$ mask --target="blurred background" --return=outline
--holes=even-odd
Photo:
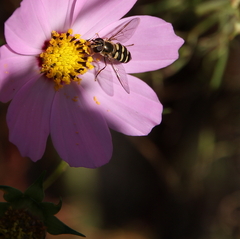
[[[239,0],[139,0],[128,15],[154,15],[172,23],[177,35],[181,36],[186,42],[180,50],[180,58],[169,67],[157,71],[136,75],[151,86],[156,92],[165,109],[162,123],[154,128],[147,137],[129,137],[112,131],[114,153],[110,163],[98,169],[69,168],[46,190],[46,200],[57,203],[61,195],[63,199],[63,208],[57,215],[63,222],[92,239],[240,239],[240,41]],[[46,168],[48,176],[55,170],[60,160],[50,141],[42,160],[34,163],[27,158],[22,158],[16,147],[8,142],[8,130],[6,124],[6,113],[8,105],[0,103],[0,184],[12,186],[24,191]],[[0,0],[0,42],[4,44],[4,22],[19,5],[20,0]],[[70,235],[58,237],[59,238],[79,238]],[[56,238],[56,236],[47,235],[47,239]]]

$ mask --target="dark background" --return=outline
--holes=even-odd
[[[240,238],[240,66],[240,39],[235,27],[239,20],[238,15],[239,11],[236,1],[220,0],[211,1],[197,0],[169,0],[155,1],[139,0],[128,15],[154,15],[172,23],[177,35],[185,39],[185,43],[180,52],[180,58],[172,65],[164,69],[136,75],[146,82],[155,90],[164,106],[163,122],[146,137],[129,137],[112,131],[114,150],[110,163],[98,169],[68,168],[46,191],[47,200],[57,202],[60,195],[63,199],[63,208],[58,217],[67,224],[85,234],[87,238],[124,239],[234,239]],[[44,158],[36,163],[21,157],[16,147],[8,142],[8,132],[6,121],[7,104],[0,103],[0,183],[25,190],[45,168],[50,175],[59,163],[59,159],[49,140]],[[18,0],[0,0],[0,42],[4,44],[4,22],[19,4]],[[78,238],[73,236],[60,236],[57,238]],[[56,238],[49,235],[47,238]]]

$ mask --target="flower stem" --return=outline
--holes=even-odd
[[[45,190],[53,184],[66,169],[68,166],[68,165],[65,161],[61,160],[61,161],[57,167],[48,178],[44,181],[43,186],[44,190]]]

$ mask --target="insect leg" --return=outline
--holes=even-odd
[[[134,46],[134,44],[129,44],[131,45],[125,45],[125,47]]]
[[[98,71],[95,77],[95,82],[97,80],[97,76],[105,69],[107,65],[106,61],[106,57],[104,57],[104,61],[105,65],[103,68]]]

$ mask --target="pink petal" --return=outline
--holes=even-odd
[[[68,162],[70,166],[79,167],[96,168],[106,163],[110,160],[112,153],[112,147],[111,136],[105,120],[99,112],[95,111],[93,102],[87,98],[88,96],[83,89],[79,86],[72,84],[63,87],[60,91],[56,93],[52,109],[51,122],[51,135],[53,143],[60,156],[64,161]]]
[[[117,0],[88,0],[85,4],[80,13],[73,26],[74,31],[84,36],[82,38],[88,39],[94,37],[96,33],[97,33],[106,26],[111,23],[119,19],[125,15],[133,6],[136,2],[136,0],[121,1]]]
[[[135,16],[122,19],[114,23],[107,27],[102,31],[98,32],[100,37],[105,35],[113,30],[117,26],[123,22],[130,19],[138,17],[140,18],[140,22],[134,35],[126,42],[124,44],[132,54],[132,60],[124,65],[125,69],[127,73],[136,73],[155,70],[165,67],[175,61],[179,57],[178,51],[184,41],[179,37],[175,35],[172,25],[159,18],[148,16]],[[132,46],[130,45],[135,44]]]
[[[10,104],[7,115],[7,121],[9,129],[9,140],[17,146],[22,156],[26,156],[30,157],[34,162],[41,158],[44,152],[47,138],[50,130],[49,127],[50,115],[53,98],[55,91],[52,82],[51,82],[44,78],[39,79],[30,81],[23,86],[17,93]]]
[[[50,27],[51,31],[53,30],[61,32],[67,31],[72,26],[72,22],[76,17],[79,13],[83,6],[87,0],[42,0],[42,3],[45,10]]]
[[[9,19],[5,22],[5,34],[6,40],[8,44],[12,49],[18,53],[25,54],[31,54],[29,55],[39,54],[42,50],[43,45],[45,40],[49,38],[51,31],[46,12],[41,1],[23,0],[21,3],[21,7],[16,10]]]
[[[161,122],[162,106],[158,99],[158,98],[154,91],[144,82],[134,76],[128,75],[128,79],[130,90],[130,94],[126,93],[126,92],[120,84],[119,82],[114,81],[114,96],[109,96],[101,89],[99,85],[95,83],[90,85],[84,80],[81,85],[86,88],[91,96],[93,101],[95,101],[97,109],[98,109],[108,122],[109,127],[115,130],[128,135],[146,135],[150,132],[153,127],[157,125]]]
[[[30,56],[19,55],[11,51],[7,45],[5,45],[0,48],[1,59],[0,57],[0,90],[1,92],[0,97],[0,101],[7,102],[12,99],[18,90],[25,84],[32,79],[36,79],[40,77],[37,60],[36,57]]]
[[[28,54],[32,55],[41,53],[43,45],[45,41],[50,39],[52,30],[63,32],[67,30],[70,26],[72,19],[71,19],[74,6],[73,3],[76,0],[43,0],[39,1],[35,0],[23,0],[21,3],[21,7],[16,10],[10,18],[6,21],[5,26],[5,34],[6,40],[9,46],[15,51],[22,54]]]
[[[70,26],[72,27],[72,26],[81,13],[81,11],[83,7],[86,3],[89,0],[83,0],[79,1],[80,0],[76,1],[75,2],[73,7],[73,11],[71,15],[71,22]]]

